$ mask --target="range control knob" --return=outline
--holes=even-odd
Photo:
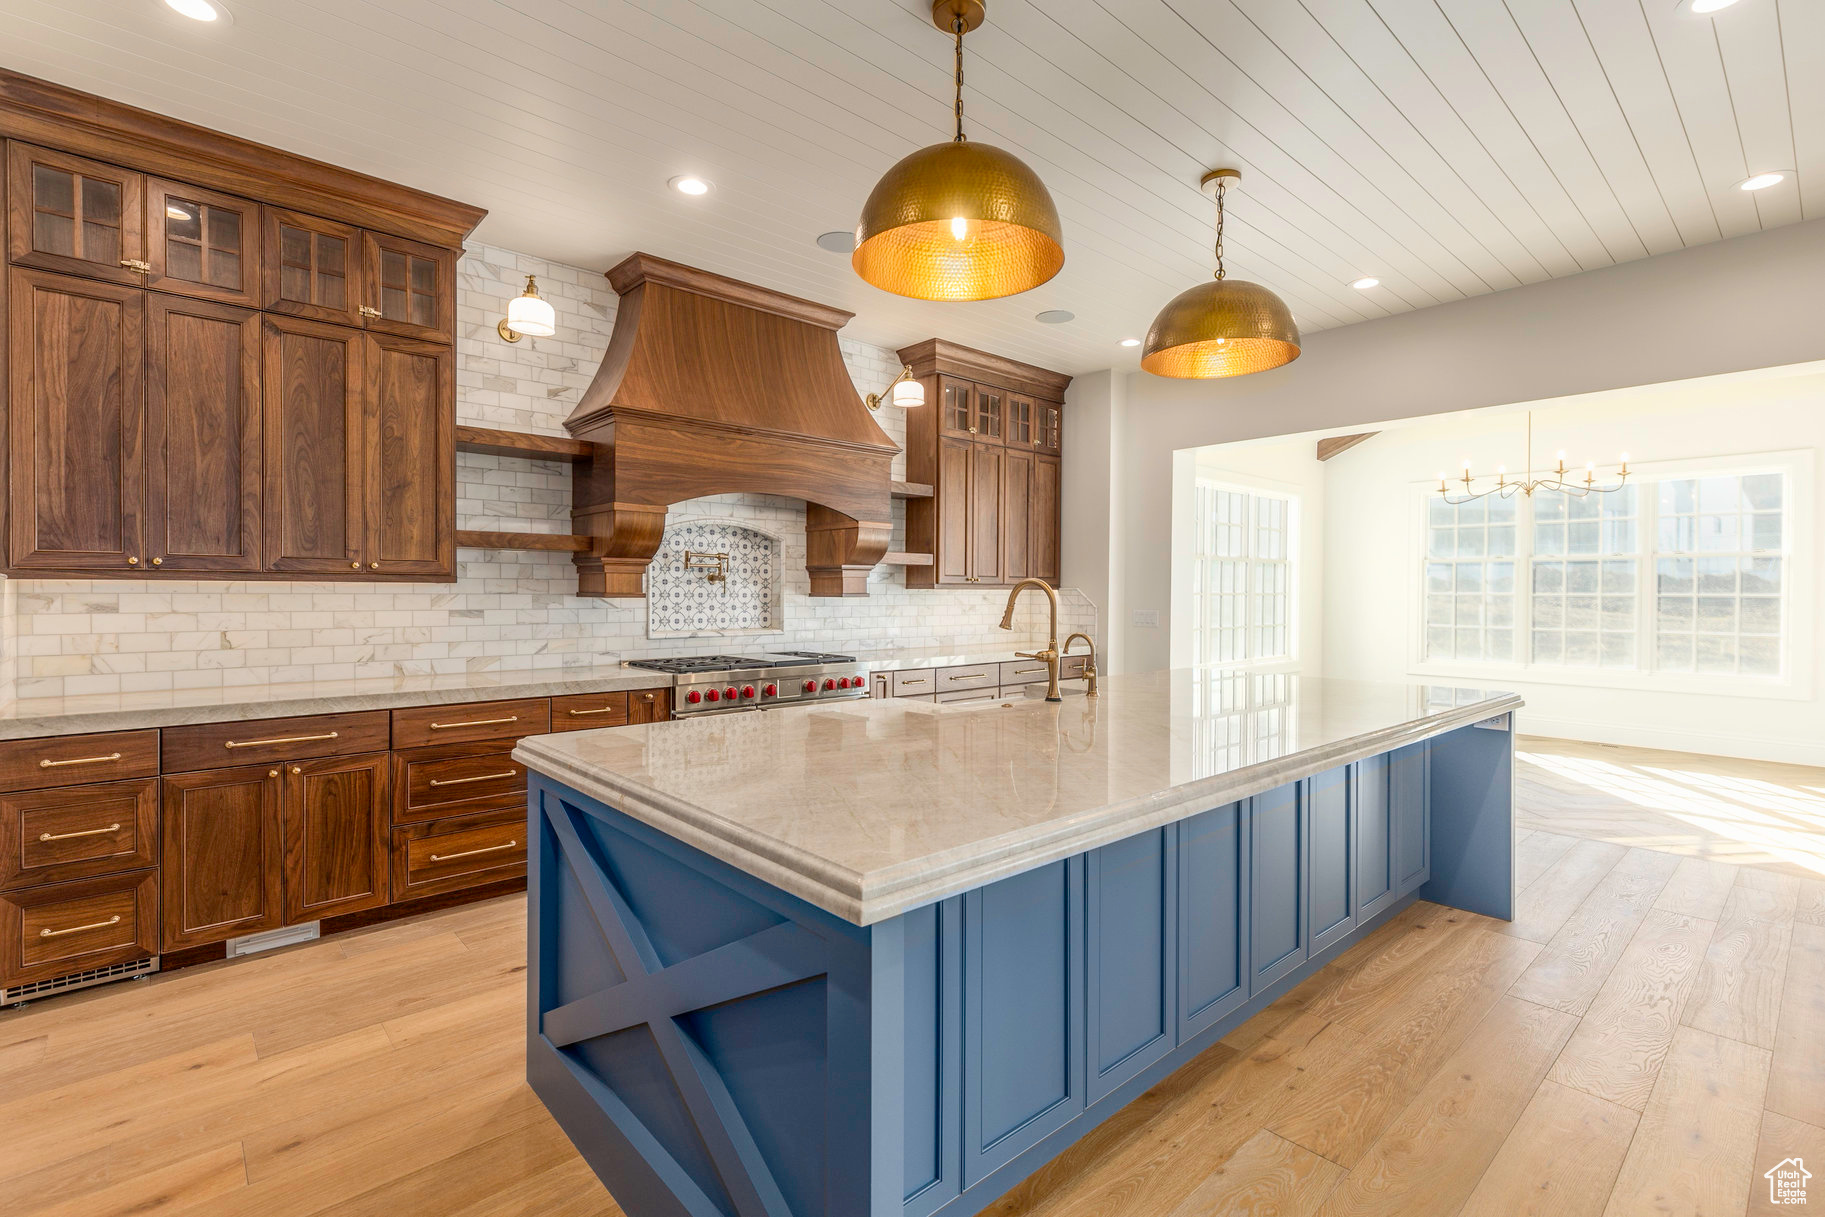
[[[769,697],[775,697],[778,693],[778,688],[776,684],[769,683],[765,685],[762,691],[764,696]]]
[[[738,689],[732,686],[724,690],[724,697],[729,700],[736,700],[738,696]]]
[[[832,690],[837,687],[835,679],[826,678],[823,683],[823,690],[828,691]]]
[[[750,699],[754,698],[756,694],[756,690],[754,686],[748,685],[741,688],[741,697],[744,699]]]
[[[711,688],[704,695],[705,699],[710,702],[715,702],[720,700],[720,693],[717,689]]]
[[[818,683],[814,680],[806,680],[803,684],[803,691],[806,693],[812,693],[816,691]]]
[[[698,704],[703,701],[703,695],[700,691],[692,690],[687,693],[686,698],[687,702],[691,704]]]

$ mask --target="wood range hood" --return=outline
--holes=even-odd
[[[813,596],[866,595],[868,574],[886,553],[891,533],[890,462],[898,450],[859,397],[841,357],[836,332],[854,316],[844,311],[637,252],[606,273],[621,299],[611,343],[591,384],[565,425],[575,438],[593,443],[593,457],[574,469],[572,515],[576,532],[590,536],[591,551],[577,556],[580,596],[643,597],[642,575],[661,543],[668,505],[709,495],[739,492],[783,496],[806,501],[807,567]]]

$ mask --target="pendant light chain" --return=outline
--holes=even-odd
[[[1216,184],[1216,237],[1214,250],[1216,262],[1215,278],[1219,281],[1223,280],[1226,274],[1223,264],[1224,249],[1223,244],[1223,234],[1225,214],[1225,196],[1227,181],[1221,178]]]
[[[955,39],[955,127],[954,142],[965,142],[966,138],[963,128],[963,98],[964,80],[963,57],[963,40],[966,26],[963,18],[960,14],[953,22],[953,28]]]

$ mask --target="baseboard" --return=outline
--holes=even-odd
[[[1579,741],[1630,746],[1714,756],[1813,766],[1825,766],[1825,742],[1791,740],[1713,730],[1687,731],[1657,727],[1639,727],[1611,721],[1592,721],[1542,716],[1524,709],[1520,712],[1518,734]]]

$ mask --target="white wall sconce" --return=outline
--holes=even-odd
[[[903,365],[901,373],[882,393],[868,394],[864,400],[871,410],[878,411],[884,398],[897,408],[913,408],[925,405],[925,392],[923,384],[914,378],[909,365]]]
[[[506,317],[497,324],[497,332],[505,342],[518,343],[523,336],[546,337],[555,334],[555,309],[539,295],[535,276],[529,274],[523,294],[509,301]]]

